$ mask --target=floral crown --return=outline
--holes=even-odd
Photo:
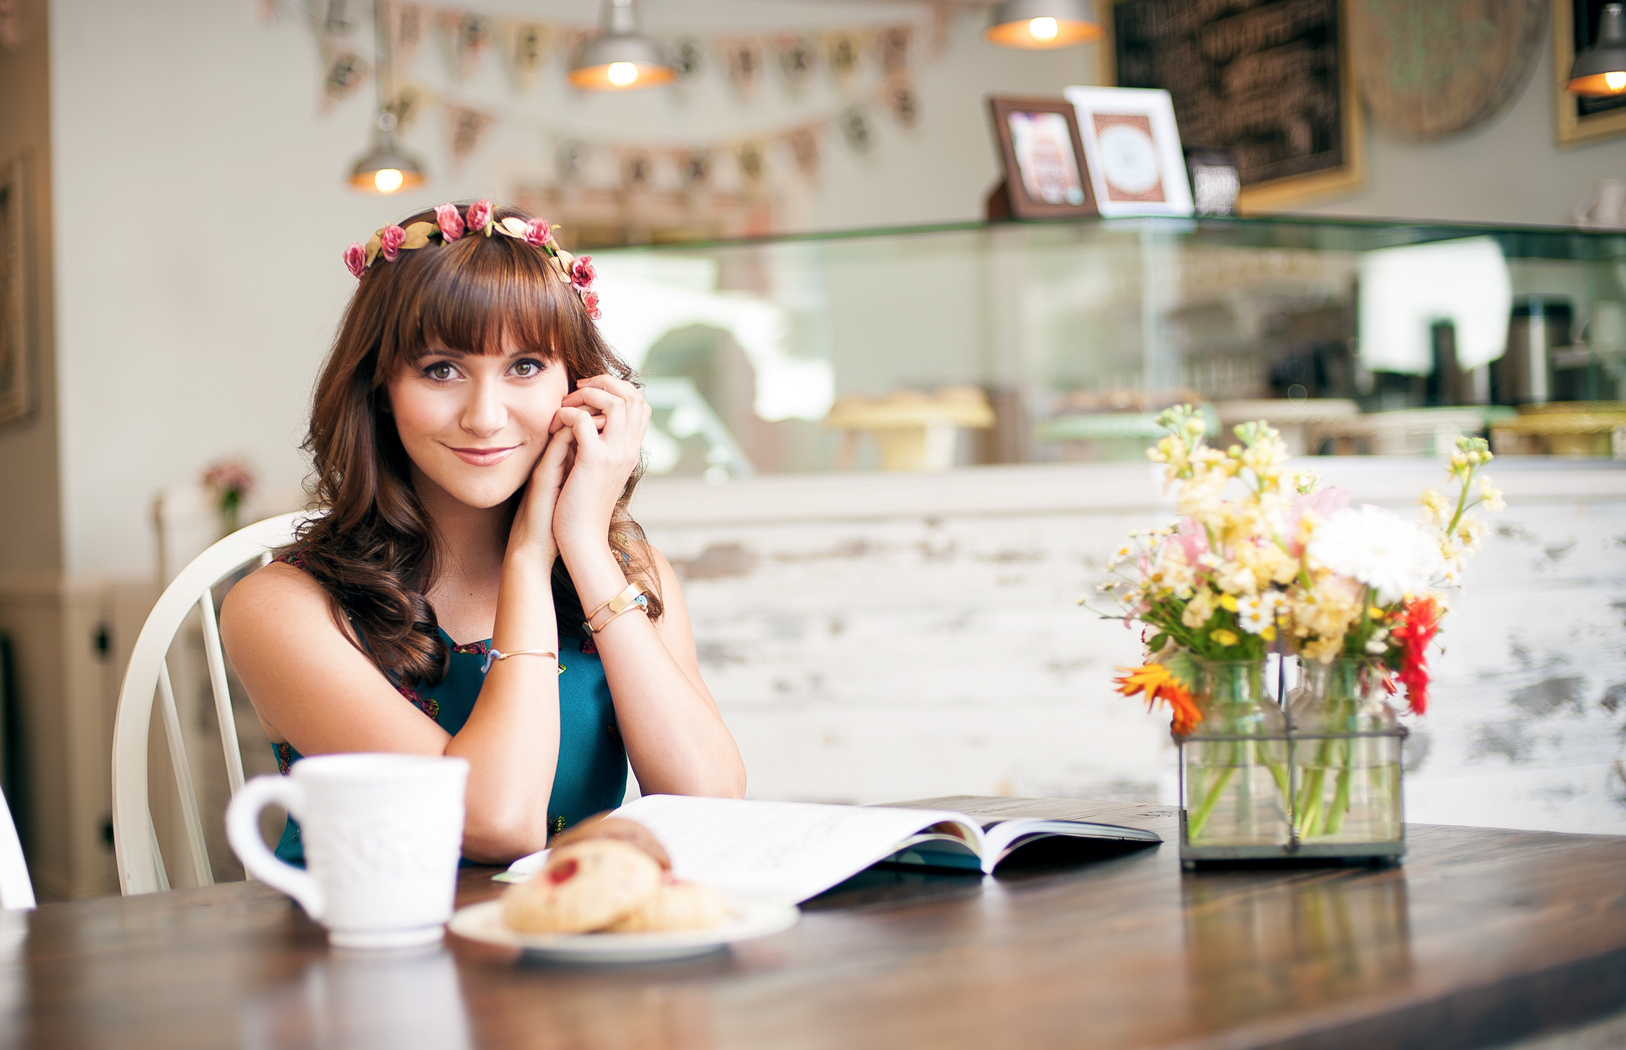
[[[553,235],[558,228],[539,218],[528,220],[512,216],[496,221],[490,200],[481,200],[469,205],[461,216],[456,205],[448,203],[434,208],[436,222],[418,221],[403,227],[391,224],[376,231],[365,246],[353,241],[345,250],[344,260],[351,273],[359,280],[380,254],[388,261],[395,261],[400,251],[421,248],[437,237],[444,243],[455,241],[466,234],[490,236],[495,232],[535,246],[548,258],[556,275],[576,293],[592,319],[600,319],[599,296],[591,289],[596,275],[590,256],[574,257],[559,247]]]

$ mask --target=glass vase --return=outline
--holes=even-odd
[[[1382,667],[1374,660],[1339,658],[1328,663],[1302,660],[1300,682],[1289,698],[1288,709],[1293,731],[1293,758],[1296,768],[1293,820],[1297,839],[1304,844],[1391,842],[1402,839],[1401,748],[1403,734],[1390,704]]]
[[[1182,845],[1189,848],[1278,846],[1290,842],[1291,830],[1288,801],[1290,790],[1284,719],[1280,709],[1265,691],[1265,660],[1197,662],[1196,703],[1203,716],[1191,734],[1181,739]]]

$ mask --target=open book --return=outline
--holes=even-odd
[[[621,807],[613,815],[635,820],[649,828],[669,851],[675,875],[731,892],[787,904],[800,903],[880,861],[990,873],[1014,854],[1082,840],[1122,844],[1156,844],[1162,839],[1150,830],[1067,819],[977,817],[963,811],[894,807],[873,807],[649,795]],[[517,860],[509,869],[508,879],[523,878],[541,868],[547,851]]]

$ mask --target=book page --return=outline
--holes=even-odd
[[[965,822],[963,817],[952,812],[656,795],[651,794],[619,808],[613,815],[642,822],[663,843],[671,858],[675,875],[720,889],[788,904],[800,903],[893,853],[906,838],[939,821]]]

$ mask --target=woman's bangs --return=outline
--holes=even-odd
[[[549,285],[559,284],[542,256],[527,246],[476,242],[466,246],[454,244],[433,262],[417,300],[416,336],[423,342],[413,349],[414,355],[434,345],[479,354],[503,354],[505,338],[514,349],[554,357],[558,346],[556,289]],[[410,340],[414,333],[402,333]]]

